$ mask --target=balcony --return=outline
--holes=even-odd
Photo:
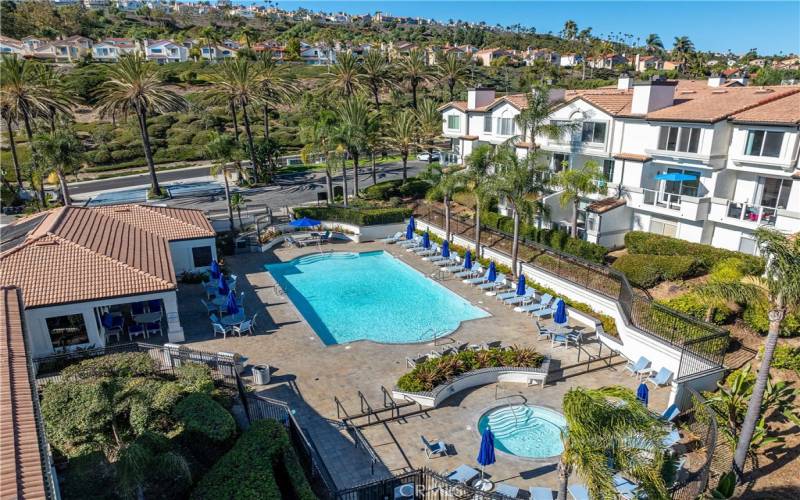
[[[796,232],[800,229],[800,214],[780,208],[769,207],[743,202],[737,202],[725,199],[713,198],[708,218],[715,221],[738,226],[744,229],[752,230],[764,226],[773,227],[781,231]]]
[[[640,209],[659,214],[696,221],[704,219],[708,215],[710,198],[702,198],[648,189],[625,189],[629,199],[629,206],[636,209]]]

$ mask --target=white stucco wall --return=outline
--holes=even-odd
[[[192,249],[196,247],[211,247],[212,260],[217,260],[216,245],[215,238],[202,238],[200,239],[182,240],[170,242],[170,247],[175,273],[179,275],[184,272],[194,272],[205,271],[209,267],[195,267],[192,253]]]

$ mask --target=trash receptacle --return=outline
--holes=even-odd
[[[253,367],[253,378],[254,384],[259,385],[264,385],[270,383],[270,370],[268,365],[257,365]]]

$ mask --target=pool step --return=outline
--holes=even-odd
[[[351,252],[334,252],[330,253],[314,254],[302,257],[296,260],[296,264],[309,264],[325,260],[348,260],[358,258],[358,254]]]

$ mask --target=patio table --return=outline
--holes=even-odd
[[[233,326],[238,325],[245,321],[245,315],[240,313],[238,314],[225,316],[220,319],[220,323],[224,326]]]
[[[151,323],[155,322],[161,319],[162,313],[160,312],[153,312],[151,313],[145,313],[141,314],[133,315],[134,322],[142,324]]]

